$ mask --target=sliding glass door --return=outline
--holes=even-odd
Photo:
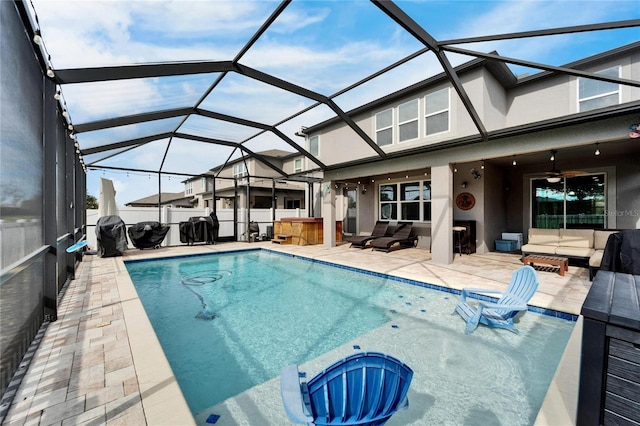
[[[605,174],[590,174],[563,178],[558,182],[549,182],[545,179],[532,179],[531,206],[532,227],[551,229],[566,228],[570,229],[583,228],[590,228],[601,229],[605,227],[606,191]]]

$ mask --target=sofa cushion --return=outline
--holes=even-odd
[[[523,253],[535,253],[550,254],[552,255],[556,253],[557,246],[553,245],[526,244],[520,248]]]
[[[595,250],[595,252],[589,259],[589,266],[592,267],[598,268],[600,267],[604,252],[604,250]]]
[[[594,235],[594,249],[599,250],[604,250],[608,238],[611,234],[619,232],[620,231],[606,230],[595,230]]]
[[[559,246],[582,248],[593,248],[594,234],[594,229],[560,229],[560,239]]]
[[[558,229],[552,229],[530,228],[528,234],[528,244],[538,245],[557,246],[560,238]]]
[[[575,247],[561,246],[556,247],[556,254],[558,255],[574,257],[586,257],[588,258],[594,254],[595,250],[592,248]]]

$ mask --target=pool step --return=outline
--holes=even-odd
[[[274,239],[271,240],[272,243],[284,245],[285,244],[292,244],[292,235],[276,235]]]

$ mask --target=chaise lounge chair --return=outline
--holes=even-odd
[[[284,368],[281,375],[281,392],[285,410],[290,420],[295,424],[305,423],[309,425],[383,425],[398,409],[406,409],[408,405],[407,393],[413,376],[413,370],[395,358],[381,353],[373,352],[366,352],[352,355],[337,362],[321,372],[306,383],[300,379],[305,373],[299,373],[297,365],[291,365]]]
[[[477,327],[479,323],[492,327],[503,328],[515,333],[519,333],[515,326],[513,321],[518,312],[527,310],[527,304],[536,292],[538,285],[537,272],[529,265],[518,268],[513,274],[508,289],[503,293],[491,290],[463,288],[459,302],[455,309],[467,323],[464,334],[471,334]],[[466,302],[468,296],[479,293],[484,294],[501,294],[500,299],[495,303],[479,300],[473,306]]]
[[[351,243],[350,247],[364,249],[368,242],[377,238],[384,237],[388,228],[389,221],[377,221],[370,236],[353,236],[345,239]]]
[[[377,238],[371,241],[370,245],[375,250],[379,250],[387,252],[391,249],[391,247],[397,243],[405,248],[414,246],[417,240],[417,236],[411,236],[412,229],[412,222],[399,222],[392,236]]]

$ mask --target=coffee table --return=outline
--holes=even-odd
[[[559,275],[564,276],[566,271],[568,271],[568,258],[552,256],[542,255],[527,255],[523,260],[523,264],[534,266],[534,264],[543,264],[548,265],[555,266],[559,267]]]

